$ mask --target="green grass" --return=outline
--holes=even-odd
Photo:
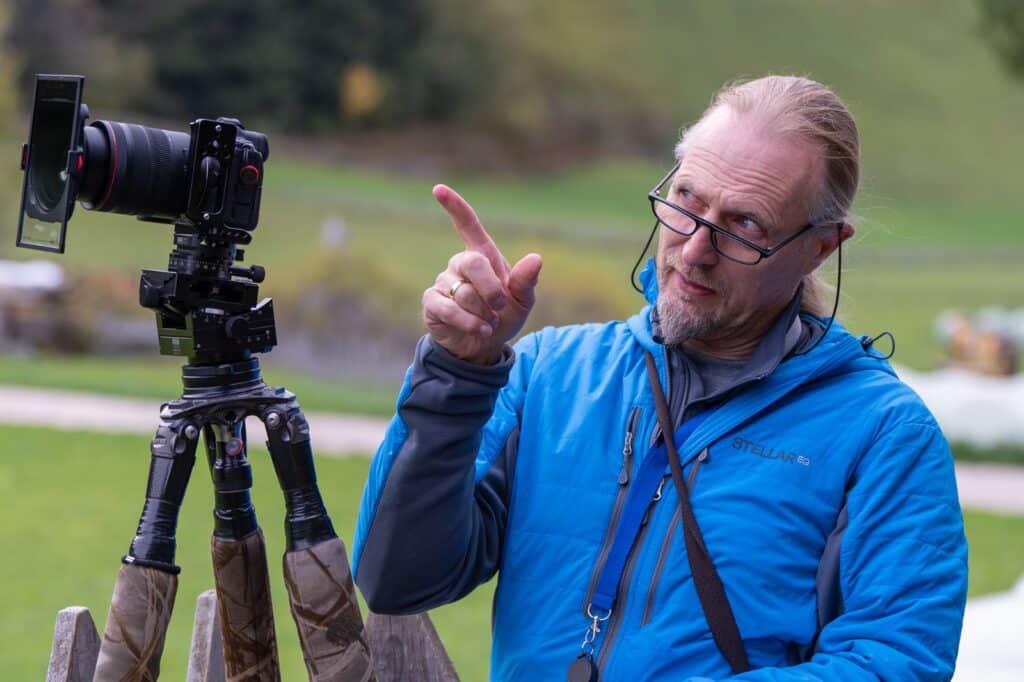
[[[7,680],[42,679],[46,668],[56,612],[67,605],[87,605],[101,631],[120,559],[130,542],[141,507],[149,461],[147,438],[0,426],[5,455],[0,460],[0,513],[6,521],[0,527],[0,544],[10,555],[0,566],[0,640],[4,641],[0,662]],[[179,527],[177,560],[183,569],[162,665],[165,679],[184,679],[194,603],[199,594],[212,586],[209,553],[211,487],[200,462],[184,503]],[[1007,590],[1024,571],[1024,519],[970,512],[964,514],[970,546],[970,596]],[[255,479],[254,502],[265,530],[283,674],[285,680],[305,678],[296,635],[289,613],[280,571],[282,502],[265,450],[254,447],[251,453]],[[486,585],[461,602],[438,609],[431,614],[463,680],[485,680],[488,666],[492,585]],[[350,542],[368,459],[317,457],[318,478],[339,534]]]
[[[365,301],[389,323],[408,330],[419,328],[420,293],[462,245],[429,194],[430,181],[341,169],[313,162],[275,157],[279,175],[269,178],[261,225],[246,260],[268,266],[269,277],[261,292],[276,298],[283,316],[307,290],[325,287]],[[841,315],[858,334],[890,329],[900,342],[896,361],[921,369],[933,367],[942,354],[932,331],[936,315],[952,306],[971,310],[990,305],[1024,306],[1024,280],[1012,274],[1024,251],[1011,219],[995,208],[973,221],[963,207],[957,212],[878,208],[866,212],[854,242],[847,246]],[[635,164],[612,165],[572,170],[549,183],[543,178],[477,179],[466,192],[509,260],[535,250],[545,257],[537,307],[527,327],[627,317],[644,303],[626,281],[649,228],[643,185]],[[68,254],[60,261],[77,270],[123,269],[164,266],[171,235],[165,227],[134,222],[129,218],[79,211],[70,233]],[[322,246],[319,225],[332,215],[345,218],[350,239],[340,251]],[[0,243],[0,255],[12,248]],[[660,170],[650,165],[650,178]]]
[[[1021,517],[977,512],[965,512],[964,518],[969,547],[969,597],[1005,590],[1017,583],[1024,572],[1024,521]]]
[[[954,456],[957,460],[993,463],[1024,466],[1024,449],[1019,445],[1001,445],[989,448],[979,448],[961,443],[952,446]]]
[[[86,356],[44,356],[0,356],[0,384],[65,389],[165,401],[181,395],[180,360],[157,356],[150,359],[123,359]],[[308,411],[324,411],[385,416],[393,414],[398,387],[346,382],[331,382],[276,368],[270,363],[262,363],[264,379],[269,385],[282,386],[296,393],[303,408]]]
[[[615,0],[591,0],[581,12],[579,3],[528,0],[528,24],[535,49],[556,65],[566,69],[600,93],[615,89],[618,97],[608,96],[602,105],[616,111],[643,106],[666,121],[666,136],[698,115],[721,84],[739,77],[776,73],[801,73],[833,85],[855,114],[863,142],[865,189],[873,195],[903,202],[912,197],[935,207],[966,202],[982,205],[994,202],[1021,208],[1017,174],[1017,146],[1006,142],[1019,139],[1024,89],[1002,70],[978,30],[976,2],[957,0],[908,0],[896,3],[877,0],[849,3],[796,0],[702,2],[698,0],[640,0],[625,6]]]
[[[0,510],[6,520],[0,528],[0,544],[10,555],[0,566],[0,637],[4,642],[0,657],[5,680],[31,680],[44,678],[56,612],[67,605],[87,605],[101,631],[121,556],[127,550],[141,509],[149,463],[148,438],[1,427],[0,436],[6,445],[0,464]],[[162,666],[162,678],[184,680],[192,619],[197,595],[213,586],[209,552],[212,494],[204,464],[198,463],[184,504],[179,527],[177,561],[183,568]],[[266,451],[255,447],[251,451],[255,480],[253,498],[266,536],[283,680],[306,679],[296,634],[289,612],[281,574],[283,502]],[[459,605],[442,608],[431,614],[464,680],[486,679],[489,644],[490,587],[484,587]],[[319,480],[338,532],[349,544],[369,460],[359,457],[340,459],[319,457],[317,463]]]

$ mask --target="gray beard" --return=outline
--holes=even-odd
[[[689,340],[707,337],[717,326],[717,320],[712,316],[696,316],[686,311],[679,301],[669,300],[665,295],[659,295],[656,306],[662,339],[665,345],[676,345]]]

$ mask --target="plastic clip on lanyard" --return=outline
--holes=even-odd
[[[639,534],[649,507],[669,472],[668,455],[665,443],[659,443],[651,448],[642,461],[615,534],[612,546],[600,575],[596,590],[586,610],[587,615],[591,620],[583,642],[581,655],[573,662],[568,671],[568,682],[597,682],[597,670],[592,656],[602,623],[610,618],[626,563],[631,550]],[[710,410],[699,414],[686,421],[674,434],[674,441],[680,448],[690,436],[714,411]]]

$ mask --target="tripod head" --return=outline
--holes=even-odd
[[[234,240],[212,237],[187,220],[174,223],[174,249],[170,254],[168,271],[143,269],[139,289],[139,304],[156,312],[160,354],[186,356],[192,364],[227,363],[246,359],[254,353],[269,352],[277,343],[272,299],[258,300],[258,285],[266,276],[262,266],[241,267],[233,264],[244,259],[244,251],[238,248]],[[250,233],[238,231],[233,237],[251,239]]]

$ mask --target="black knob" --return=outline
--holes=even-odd
[[[240,277],[248,279],[257,284],[264,281],[266,274],[264,266],[254,265],[250,267],[234,266],[230,267],[230,273],[234,276]]]
[[[228,337],[238,340],[242,340],[248,336],[250,331],[249,322],[244,316],[230,317],[225,324],[225,330]]]

